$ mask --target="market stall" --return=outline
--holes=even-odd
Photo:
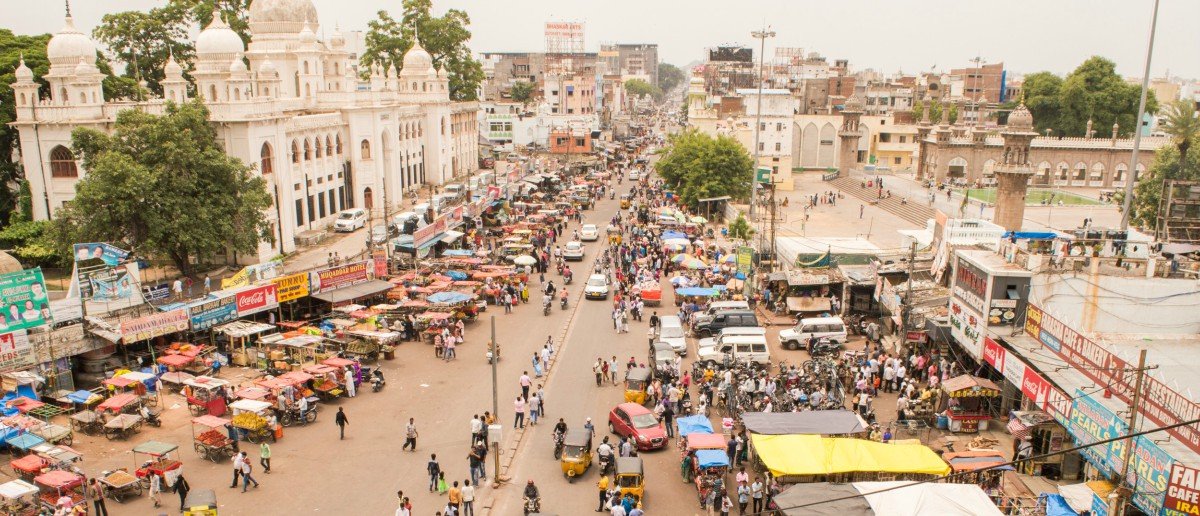
[[[1066,454],[1057,453],[1070,445],[1071,440],[1065,428],[1058,424],[1051,415],[1039,410],[1011,412],[1007,429],[1016,442],[1028,440],[1031,446],[1030,455],[1038,459],[1022,462],[1020,473],[1057,477],[1061,476],[1063,462]]]
[[[782,482],[851,481],[862,479],[902,479],[919,480],[949,473],[951,469],[932,449],[920,444],[901,444],[881,443],[863,439],[822,437],[815,435],[773,435],[751,434],[751,442],[761,463]]]
[[[94,435],[101,432],[104,424],[103,418],[97,412],[89,410],[84,410],[71,415],[69,419],[73,429],[77,430],[89,435]]]
[[[41,473],[49,464],[44,458],[36,454],[29,454],[10,461],[10,466],[18,478],[29,481]]]
[[[194,449],[203,458],[217,463],[233,456],[234,452],[234,442],[222,431],[232,424],[230,420],[208,415],[204,415],[192,419],[192,430]]]
[[[182,465],[181,461],[173,457],[179,447],[174,444],[157,441],[146,441],[131,449],[136,461],[141,460],[140,456],[144,455],[149,458],[142,461],[140,465],[135,471],[135,476],[142,482],[144,486],[149,487],[150,481],[148,477],[152,474],[160,476],[163,480],[162,486],[171,486],[182,472]]]
[[[107,412],[115,414],[129,414],[137,412],[141,406],[141,399],[138,395],[129,392],[114,395],[105,400],[98,405],[96,409],[98,413],[103,414]]]
[[[277,423],[270,403],[263,401],[247,399],[241,399],[230,404],[233,416],[230,421],[239,440],[244,439],[252,443],[259,443],[264,442],[268,439],[274,440],[282,434],[282,429]]]
[[[312,380],[310,380],[311,388],[322,401],[330,401],[339,397],[345,394],[344,386],[343,371],[338,368],[323,364],[315,364],[302,367],[302,372],[306,373],[312,376]]]
[[[0,512],[7,515],[18,516],[34,516],[40,513],[37,500],[38,487],[21,478],[0,484]]]
[[[188,402],[189,409],[194,416],[207,414],[219,417],[225,414],[226,408],[225,390],[230,383],[225,380],[204,376],[198,376],[184,382],[183,394]]]
[[[322,346],[326,339],[320,334],[303,333],[298,330],[282,334],[274,334],[263,337],[258,343],[260,351],[256,361],[259,367],[270,372],[279,371],[289,371],[297,369],[304,365],[313,363],[322,352]]]
[[[996,417],[996,407],[1001,394],[1000,389],[990,380],[970,375],[961,375],[944,381],[941,385],[942,400],[939,406],[948,421],[948,428],[951,432],[972,433],[979,431],[981,427],[986,428],[986,423],[979,423]]]
[[[741,414],[742,425],[751,433],[769,435],[809,434],[831,436],[847,436],[861,434],[867,432],[867,425],[857,413],[847,410],[810,410],[799,412],[745,412]]]
[[[84,495],[84,477],[75,473],[59,470],[52,470],[35,477],[34,483],[39,489],[39,502],[46,510],[52,512],[60,507],[59,502],[62,498],[70,501],[61,505],[70,508],[80,507],[83,513],[87,513],[87,507]]]
[[[940,483],[912,484],[905,482],[869,482],[835,483],[818,482],[791,485],[775,496],[773,500],[779,514],[787,516],[816,516],[942,515],[1001,516],[1002,512],[992,503],[987,494],[977,486],[966,484]],[[818,500],[826,503],[814,504]]]
[[[138,432],[143,422],[140,415],[128,414],[121,413],[110,418],[103,424],[103,429],[105,437],[110,440],[123,440]]]

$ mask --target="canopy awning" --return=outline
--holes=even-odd
[[[444,233],[440,239],[441,242],[446,243],[452,243],[461,238],[465,234],[458,231],[453,230],[449,230]]]
[[[799,476],[862,472],[877,472],[903,474],[945,475],[951,471],[950,466],[928,447],[918,444],[895,444],[881,443],[855,438],[829,438],[812,435],[772,435],[752,434],[751,439],[757,454],[770,471],[777,476]]]
[[[713,433],[713,428],[710,421],[706,417],[699,415],[676,418],[678,432],[681,437],[686,437],[692,433]]]
[[[846,410],[816,410],[799,412],[748,412],[741,415],[744,425],[751,433],[772,435],[793,434],[806,434],[833,435],[861,433],[866,431],[862,420],[854,412]]]
[[[233,338],[241,338],[272,330],[276,327],[269,324],[260,323],[252,321],[242,321],[238,320],[213,328],[217,333],[221,333]]]
[[[809,515],[865,516],[880,515],[913,516],[928,514],[964,516],[998,516],[1003,514],[980,486],[974,484],[932,483],[919,484],[903,481],[884,482],[824,483],[800,483],[792,485],[773,498],[781,513],[788,516]]]
[[[827,312],[831,310],[831,302],[829,298],[821,297],[788,297],[786,301],[788,310],[792,312]]]
[[[367,282],[313,295],[312,297],[325,302],[336,303],[352,300],[376,294],[390,290],[396,286],[387,281],[375,279]]]

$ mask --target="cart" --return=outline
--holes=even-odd
[[[66,445],[57,445],[43,444],[30,449],[36,454],[45,460],[49,468],[69,471],[73,471],[75,467],[75,463],[82,460],[82,454]]]
[[[173,485],[181,473],[182,463],[169,455],[177,451],[178,445],[156,441],[147,441],[131,449],[136,459],[140,455],[147,455],[150,459],[143,462],[135,471],[135,475],[147,490],[150,486],[150,474],[156,474],[163,478],[162,485],[167,486]]]
[[[138,395],[131,393],[119,393],[105,400],[98,405],[96,409],[98,413],[112,412],[114,414],[134,414],[138,412],[141,406],[140,399]]]
[[[226,403],[223,393],[229,382],[220,379],[204,376],[198,376],[184,382],[184,390],[188,401],[189,409],[194,416],[198,416],[206,414],[219,417],[224,415],[226,411]]]
[[[36,454],[29,454],[17,459],[10,461],[10,465],[18,478],[28,481],[32,481],[34,477],[40,474],[42,470],[48,467],[47,461]]]
[[[192,419],[192,429],[194,449],[202,458],[218,463],[234,455],[234,441],[227,436],[223,431],[226,426],[231,424],[230,420],[209,415],[205,415]]]
[[[161,375],[160,378],[164,386],[164,390],[177,391],[175,392],[181,391],[186,381],[194,379],[195,376],[185,372],[179,371],[171,371]]]
[[[51,423],[46,424],[31,431],[46,442],[54,444],[60,444],[71,445],[73,442],[73,433],[71,428]]]
[[[91,410],[85,410],[70,416],[70,422],[72,429],[82,432],[89,435],[96,435],[102,431],[104,422],[99,414]]]
[[[140,415],[126,414],[119,414],[106,422],[103,427],[105,437],[110,440],[123,440],[138,432],[143,420]]]
[[[321,400],[327,402],[337,398],[345,392],[342,386],[338,381],[338,376],[341,371],[337,368],[322,364],[305,366],[302,371],[313,376],[312,385],[314,391]]]
[[[84,477],[75,473],[59,470],[53,470],[35,477],[34,484],[39,488],[39,504],[52,513],[59,507],[59,500],[65,498],[71,500],[65,504],[69,509],[78,506],[82,506],[83,512],[86,513],[86,501],[84,495]]]
[[[231,421],[232,426],[237,430],[238,436],[252,443],[261,443],[270,438],[274,441],[275,431],[274,417],[271,413],[272,405],[264,401],[245,399],[235,401],[230,406],[234,415]]]
[[[217,516],[218,512],[215,493],[213,490],[205,489],[190,490],[184,502],[183,516]]]
[[[140,497],[143,490],[142,484],[136,476],[130,473],[124,468],[120,468],[113,471],[105,472],[97,477],[97,481],[104,485],[105,495],[110,499],[122,503],[127,499]]]
[[[41,437],[29,432],[24,432],[9,438],[5,442],[11,449],[12,455],[17,456],[27,454],[30,449],[45,442]]]
[[[39,509],[36,497],[39,491],[38,487],[25,480],[16,479],[0,484],[0,513],[18,516],[33,516],[39,513]]]

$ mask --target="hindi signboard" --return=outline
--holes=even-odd
[[[42,272],[40,267],[36,268],[0,274],[0,331],[9,331],[39,327],[51,321],[50,305]]]
[[[434,222],[427,225],[416,230],[413,235],[414,241],[413,243],[414,249],[420,249],[426,244],[434,240],[447,230],[447,221],[445,217],[438,217]]]

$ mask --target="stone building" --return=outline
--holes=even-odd
[[[255,0],[249,8],[249,27],[253,37],[248,47],[218,16],[196,39],[195,91],[206,104],[226,152],[250,164],[265,178],[274,203],[267,214],[276,242],[262,242],[257,253],[237,256],[240,262],[257,262],[295,250],[297,233],[328,227],[340,209],[359,207],[383,214],[384,207],[399,207],[406,191],[423,184],[444,184],[478,169],[477,103],[450,101],[447,73],[433,66],[431,55],[417,44],[404,56],[403,62],[371,68],[368,81],[361,81],[343,35],[335,28],[325,42],[317,38],[320,28],[316,10],[310,0]],[[96,46],[85,33],[75,27],[68,11],[65,25],[48,43],[50,91],[41,91],[30,69],[21,63],[13,85],[22,164],[34,197],[33,218],[45,221],[74,197],[76,184],[87,171],[80,168],[70,150],[72,130],[80,126],[110,131],[119,112],[128,108],[162,114],[167,103],[190,100],[182,65],[171,58],[165,66],[164,96],[139,102],[104,100],[101,88],[102,76],[95,65]]]

